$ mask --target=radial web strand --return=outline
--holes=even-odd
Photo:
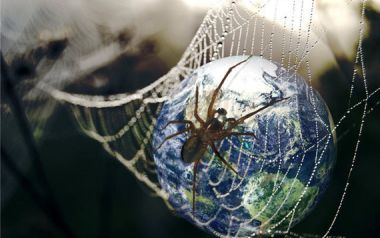
[[[240,55],[256,55],[279,63],[285,68],[303,76],[310,84],[310,94],[313,94],[312,85],[319,75],[324,62],[316,62],[317,55],[322,54],[327,55],[324,60],[333,64],[336,60],[328,45],[328,32],[325,31],[318,14],[318,1],[286,1],[289,12],[284,13],[282,0],[258,1],[229,1],[214,9],[209,10],[199,28],[178,63],[166,74],[148,86],[133,93],[124,93],[108,96],[92,96],[69,93],[44,84],[43,89],[67,106],[74,116],[82,132],[102,144],[106,151],[118,160],[140,181],[151,189],[152,193],[162,198],[171,209],[168,199],[169,195],[161,188],[156,176],[156,170],[152,154],[151,139],[162,104],[171,96],[170,94],[182,80],[189,77],[194,70],[207,63],[224,57]],[[286,234],[292,237],[300,236],[290,231],[297,207],[303,201],[306,192],[329,142],[333,141],[337,129],[351,117],[353,111],[361,111],[361,117],[358,122],[359,128],[352,156],[352,163],[348,172],[346,185],[342,190],[342,195],[335,214],[323,237],[328,236],[338,216],[348,189],[350,177],[356,161],[362,132],[366,117],[374,109],[369,107],[368,101],[378,96],[380,88],[370,91],[367,85],[365,62],[362,47],[365,26],[364,22],[366,5],[365,0],[361,4],[361,14],[357,26],[357,46],[353,66],[350,92],[347,101],[347,108],[327,137],[317,135],[317,143],[309,147],[303,145],[304,154],[311,149],[316,150],[314,167],[306,185],[291,211],[274,224],[269,223],[280,211],[283,205],[290,195],[292,188],[286,196],[283,203],[266,222],[270,225],[268,231],[274,234]],[[218,198],[228,197],[233,191],[239,188],[241,181],[236,176],[227,191],[219,191],[218,186],[226,176],[223,172],[218,179],[209,181],[209,185]],[[262,214],[271,204],[273,198],[287,177],[278,173],[272,193],[261,210],[251,220],[238,220],[242,227]],[[243,154],[253,157],[250,152],[226,139],[225,143],[229,143],[230,149],[234,147],[240,152],[238,158]],[[279,171],[283,165],[281,161],[268,161],[263,158],[255,158],[263,163],[261,169],[265,163],[276,163]],[[212,157],[210,161],[202,161],[202,167],[205,173],[216,158]],[[217,216],[205,221],[197,220],[199,227],[207,227]],[[238,210],[243,204],[235,207],[222,206],[218,209]],[[278,227],[290,220],[286,230],[279,230]],[[304,156],[300,160],[295,178],[303,165]],[[279,124],[276,132],[277,140],[281,141],[279,129],[283,125]],[[230,221],[235,223],[238,217],[229,216]],[[317,110],[314,106],[315,119],[319,117]],[[347,7],[354,3],[347,1]],[[323,125],[327,131],[330,125]],[[215,231],[216,236],[224,236]],[[243,162],[238,160],[236,166]],[[238,230],[236,237],[241,236]],[[319,126],[316,119],[315,127]],[[283,153],[279,148],[278,154]],[[276,128],[267,128],[268,131]],[[359,88],[355,85],[363,85]],[[247,170],[241,173],[246,174]]]

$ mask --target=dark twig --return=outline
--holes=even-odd
[[[21,133],[25,141],[26,148],[27,148],[35,170],[42,185],[46,193],[47,198],[43,200],[44,211],[48,210],[55,223],[60,227],[67,237],[75,237],[67,225],[63,220],[58,208],[58,204],[55,199],[44,170],[33,135],[29,126],[29,122],[20,102],[13,84],[13,82],[18,82],[12,75],[6,62],[4,59],[2,52],[0,52],[1,62],[1,79],[4,93],[9,97],[9,102],[16,119],[20,128]],[[26,181],[30,181],[17,168],[15,164],[11,165],[12,163],[8,155],[7,164],[11,166],[15,176],[19,179],[22,184],[27,185]],[[36,188],[28,185],[29,189],[26,189],[30,192]],[[38,196],[34,198],[40,200],[42,196]],[[2,147],[2,154],[6,155]]]
[[[20,184],[31,196],[34,201],[37,205],[56,226],[61,229],[61,230],[65,235],[67,237],[73,238],[74,236],[69,228],[62,218],[62,217],[57,208],[50,205],[49,201],[42,196],[38,191],[37,187],[29,180],[27,176],[24,175],[13,161],[9,155],[5,150],[1,144],[1,161],[4,166],[9,170]]]

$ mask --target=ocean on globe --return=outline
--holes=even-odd
[[[200,126],[194,116],[196,84],[199,88],[199,114],[205,120],[212,93],[219,84],[230,67],[246,59],[248,56],[235,56],[224,58],[208,63],[194,71],[187,79],[183,80],[162,107],[152,139],[158,178],[163,190],[169,194],[169,202],[176,214],[184,218],[198,227],[219,237],[242,237],[287,231],[301,220],[315,207],[328,185],[335,162],[336,154],[336,142],[333,122],[327,106],[321,97],[302,77],[272,61],[259,57],[252,56],[245,62],[233,69],[222,86],[215,103],[215,108],[226,108],[228,118],[238,118],[276,101],[279,101],[246,120],[233,130],[239,132],[253,132],[257,136],[232,136],[216,142],[219,153],[237,170],[238,175],[226,167],[210,148],[205,152],[197,170],[194,213],[192,208],[193,180],[193,163],[185,163],[181,157],[181,149],[191,134],[183,133],[170,139],[158,147],[167,137],[186,128],[184,124],[171,124],[165,128],[168,122],[174,120],[190,120],[198,127]]]

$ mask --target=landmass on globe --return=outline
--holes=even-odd
[[[196,211],[192,214],[192,194],[193,168],[192,163],[185,163],[181,158],[181,148],[189,135],[182,134],[167,141],[154,154],[158,177],[161,186],[169,195],[169,202],[177,214],[202,229],[217,236],[242,237],[277,232],[286,232],[310,213],[319,201],[329,182],[336,158],[336,140],[333,131],[334,125],[328,108],[318,93],[300,76],[296,74],[296,70],[288,70],[276,63],[263,58],[253,56],[245,63],[239,66],[229,75],[216,101],[216,108],[222,107],[227,110],[227,117],[238,118],[268,104],[274,100],[290,97],[273,105],[247,120],[235,130],[242,132],[254,132],[257,138],[249,137],[231,137],[218,142],[218,148],[223,157],[238,170],[238,177],[216,158],[211,149],[205,155],[198,168],[196,191]],[[190,77],[182,81],[177,89],[163,106],[158,119],[152,141],[153,149],[170,135],[184,129],[184,125],[172,124],[161,130],[169,121],[187,119],[197,123],[193,115],[195,101],[195,85],[199,85],[199,113],[202,118],[206,118],[208,105],[212,92],[217,86],[229,67],[247,58],[247,56],[235,56],[220,59],[207,64],[194,71]]]

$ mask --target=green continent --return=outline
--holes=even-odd
[[[211,211],[216,209],[217,207],[214,202],[210,199],[206,197],[202,196],[198,194],[195,194],[196,205],[197,209],[200,209],[204,211]],[[193,201],[192,195],[193,197],[192,191],[186,190],[185,188],[184,193],[188,201],[192,204],[192,199]]]
[[[243,205],[248,211],[253,219],[254,218],[262,223],[261,229],[266,229],[274,225],[278,228],[287,228],[292,219],[293,219],[292,223],[294,223],[302,218],[310,209],[318,193],[318,187],[308,187],[305,191],[305,185],[296,178],[287,178],[280,174],[273,174],[262,172],[252,177],[247,185],[242,199]],[[303,192],[304,194],[300,202],[298,202]],[[297,205],[297,209],[293,210],[296,205]],[[275,224],[279,223],[278,226]]]

